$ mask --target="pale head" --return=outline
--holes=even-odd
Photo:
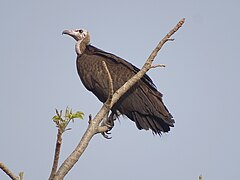
[[[72,37],[77,41],[75,45],[75,52],[76,50],[77,55],[81,55],[84,51],[87,45],[90,44],[90,35],[88,31],[84,29],[77,29],[73,30],[65,30],[61,33],[63,34],[66,34]]]
[[[88,31],[84,29],[77,29],[73,30],[65,30],[61,33],[64,34],[66,34],[72,37],[77,41],[82,41],[86,44],[89,44],[90,42],[90,35]]]

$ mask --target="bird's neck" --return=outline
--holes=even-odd
[[[80,55],[85,51],[86,47],[87,44],[82,40],[80,40],[76,42],[75,46],[75,50],[77,55]]]

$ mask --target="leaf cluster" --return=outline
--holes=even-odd
[[[67,130],[69,130],[72,128],[67,128],[68,124],[72,121],[73,123],[75,118],[82,119],[83,119],[84,113],[80,111],[75,112],[71,111],[73,110],[67,107],[63,116],[63,111],[61,110],[56,109],[56,115],[52,118],[54,122],[61,131],[63,132]]]

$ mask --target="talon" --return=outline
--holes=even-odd
[[[108,136],[108,134],[107,136],[108,132],[102,132],[104,133],[100,133],[102,134],[104,138],[109,139],[113,138]]]
[[[113,138],[111,137],[107,136],[111,134],[110,130],[111,130],[113,126],[110,126],[106,124],[105,127],[106,125],[109,129],[105,132],[100,133],[102,134],[104,138],[109,139]]]
[[[107,126],[108,127],[108,131],[110,131],[114,126],[114,122],[108,119],[107,120],[102,122],[101,126]]]
[[[111,114],[109,117],[107,117],[102,121],[101,126],[105,126],[109,129],[105,132],[101,133],[102,134],[104,138],[109,139],[113,138],[111,137],[107,136],[111,134],[110,130],[111,131],[114,126],[114,121],[116,120],[116,116],[112,113]]]
[[[106,134],[110,135],[112,133],[108,131],[104,133],[106,133]]]

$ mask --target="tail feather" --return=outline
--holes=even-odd
[[[143,129],[147,130],[151,129],[155,135],[156,134],[161,135],[162,133],[170,131],[170,127],[174,127],[174,120],[172,116],[165,105],[164,104],[162,100],[162,95],[159,91],[154,91],[147,86],[145,85],[140,83],[129,91],[119,100],[117,105],[111,110],[115,111],[118,110],[121,114],[125,115],[130,119],[135,122],[136,125],[139,130]]]
[[[142,119],[139,113],[136,112],[132,112],[133,118],[128,117],[132,120],[135,121],[137,128],[141,130],[142,129],[149,130],[150,125],[148,121],[144,121],[140,120]],[[136,121],[136,119],[139,119],[139,121]]]
[[[170,131],[170,127],[171,127],[175,126],[173,124],[174,122],[165,121],[158,117],[149,116],[140,114],[141,113],[136,112],[132,112],[132,117],[128,117],[134,121],[138,129],[143,129],[147,130],[151,129],[155,135],[156,134],[160,135],[163,133],[161,132],[166,132]]]

